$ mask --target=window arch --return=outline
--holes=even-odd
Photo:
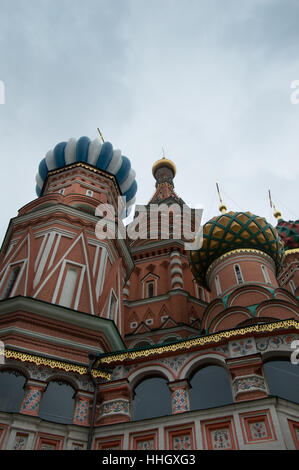
[[[114,320],[115,322],[115,318],[117,313],[118,304],[118,300],[115,294],[113,289],[112,289],[110,297],[108,312],[108,319]]]
[[[12,412],[19,413],[24,396],[24,388],[26,381],[26,377],[18,371],[14,370],[7,370],[3,371],[0,371],[0,410],[7,412]]]
[[[154,281],[148,281],[146,284],[146,297],[149,298],[153,297],[154,295]]]
[[[237,263],[236,265],[235,263],[234,268],[236,279],[238,284],[243,284],[244,282],[243,277],[240,266]]]
[[[71,206],[79,210],[92,215],[95,215],[95,207],[86,204],[78,203],[74,204]]]
[[[158,281],[159,277],[151,272],[141,279],[142,291],[142,298],[151,298],[158,295]],[[150,267],[152,267],[151,264]]]
[[[146,348],[154,344],[154,343],[151,342],[146,340],[142,340],[138,342],[137,342],[134,344],[130,346],[130,349]]]
[[[161,343],[166,343],[164,344],[171,343],[181,340],[180,339],[182,338],[172,335],[174,336],[169,336],[165,338],[161,339]]]
[[[261,265],[261,269],[266,283],[269,284],[271,284],[271,282],[267,268],[263,265]]]
[[[190,389],[190,410],[212,408],[233,403],[233,399],[228,371],[222,367],[217,365],[207,365],[195,373],[190,381],[191,388]]]
[[[133,415],[133,421],[169,415],[172,415],[171,400],[171,394],[165,378],[159,377],[149,377],[151,378],[146,378],[135,387],[134,392],[134,397],[132,405]]]
[[[73,419],[74,405],[74,394],[75,392],[72,386],[64,382],[58,381],[50,381],[43,395],[39,411],[39,417],[46,420],[56,422],[58,423],[71,424]]]
[[[284,359],[282,358],[270,360],[264,364],[264,371],[266,379],[269,389],[270,395],[276,396],[299,404],[299,364],[295,365],[290,362],[289,358]]]
[[[13,292],[14,287],[16,286],[16,282],[19,275],[21,269],[21,265],[19,264],[12,267],[11,268],[7,277],[6,278],[5,286],[4,287],[2,293],[0,297],[0,301],[1,300],[11,297],[10,296]]]
[[[60,305],[70,308],[73,304],[74,300],[74,294],[78,285],[79,270],[77,266],[72,265],[68,263],[66,269],[65,277],[62,290],[60,295],[59,304]]]
[[[219,295],[221,294],[221,287],[219,277],[220,276],[216,275],[215,278],[216,294]]]
[[[289,284],[293,294],[295,295],[296,288],[293,280],[290,280]]]

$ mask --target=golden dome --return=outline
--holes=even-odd
[[[175,177],[176,173],[176,165],[170,160],[163,157],[155,162],[152,167],[152,173],[154,177],[156,171],[160,168],[165,167],[170,168],[173,172]]]

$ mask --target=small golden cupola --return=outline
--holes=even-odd
[[[176,174],[176,166],[170,159],[166,159],[164,155],[163,157],[155,162],[152,167],[152,173],[156,181],[156,188],[159,184],[166,183],[167,183],[173,186],[174,186],[173,181],[174,178]]]

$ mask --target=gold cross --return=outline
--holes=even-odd
[[[103,143],[105,142],[102,134],[99,128],[97,128],[98,131],[101,139]]]

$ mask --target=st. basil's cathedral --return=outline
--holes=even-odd
[[[9,223],[0,252],[0,339],[3,343],[0,365],[0,449],[51,450],[117,449],[121,450],[268,449],[299,449],[299,368],[296,351],[299,347],[299,221],[285,221],[275,208],[276,228],[263,218],[250,212],[230,212],[221,201],[220,213],[202,225],[202,247],[187,251],[184,239],[162,237],[161,223],[156,224],[156,237],[131,240],[127,238],[98,238],[95,228],[101,218],[97,211],[99,204],[115,207],[114,223],[123,230],[123,220],[117,209],[119,199],[125,200],[124,215],[134,206],[137,190],[136,176],[129,159],[107,142],[82,137],[57,144],[40,162],[36,179],[37,198],[25,205]],[[175,164],[164,156],[153,165],[154,193],[148,204],[184,205],[184,201],[174,190]]]

